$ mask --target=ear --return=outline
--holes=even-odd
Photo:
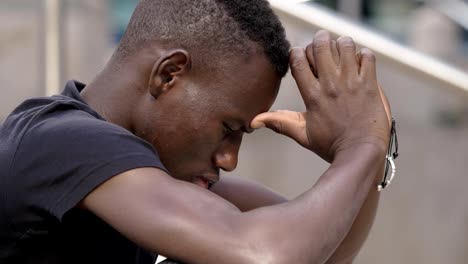
[[[152,96],[157,99],[161,94],[170,90],[182,75],[190,71],[191,67],[191,61],[190,54],[186,50],[180,49],[170,50],[162,54],[162,56],[154,63],[152,71],[150,76],[148,88]]]

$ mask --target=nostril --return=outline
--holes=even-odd
[[[232,171],[236,168],[237,164],[237,160],[236,156],[226,153],[222,154],[220,154],[216,155],[216,159],[215,163],[218,168],[228,172]]]

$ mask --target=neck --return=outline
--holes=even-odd
[[[131,67],[113,67],[111,61],[102,72],[91,82],[84,89],[81,94],[86,103],[108,121],[118,125],[130,131],[133,131],[132,119],[134,106],[137,105],[141,92],[145,89],[147,84],[136,80],[141,80],[145,78],[139,78],[138,73],[131,69]]]

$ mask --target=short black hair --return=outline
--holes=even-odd
[[[230,59],[242,57],[248,59],[253,46],[257,51],[262,51],[268,59],[276,73],[282,78],[288,70],[288,54],[290,45],[285,36],[284,28],[266,0],[141,0],[135,10],[124,35],[114,56],[119,59],[123,59],[156,40],[163,45],[179,45],[195,55],[192,59],[197,63],[212,65],[215,59],[219,63],[226,64]],[[225,58],[224,62],[220,62],[219,58]]]

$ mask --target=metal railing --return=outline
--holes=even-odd
[[[377,54],[387,58],[410,69],[447,84],[468,93],[468,74],[463,71],[434,58],[426,55],[400,44],[365,27],[335,14],[325,9],[309,3],[305,4],[297,1],[279,0],[269,0],[270,4],[276,11],[300,20],[314,27],[325,29],[337,35],[347,35],[352,36],[356,43],[363,45],[371,49]]]

